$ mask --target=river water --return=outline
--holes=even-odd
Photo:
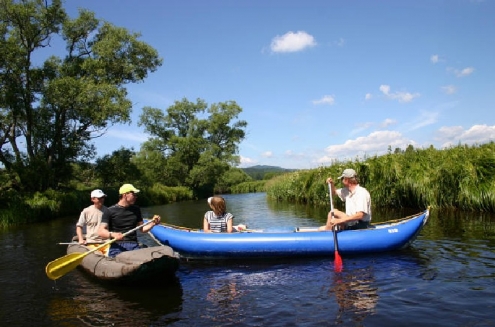
[[[337,275],[333,270],[333,258],[284,259],[257,262],[240,260],[233,262],[182,262],[174,280],[166,284],[151,279],[148,287],[117,286],[98,283],[77,269],[53,282],[46,277],[45,268],[47,263],[65,254],[65,247],[57,244],[68,240],[75,232],[76,216],[25,226],[15,227],[0,231],[0,247],[3,252],[0,258],[0,326],[324,326],[495,326],[495,216],[477,213],[439,212],[432,210],[430,220],[411,248],[398,252],[363,256],[343,257],[344,271]],[[316,226],[324,223],[327,209],[267,201],[264,193],[226,195],[228,210],[236,216],[235,223],[245,223],[251,228],[263,228],[273,226]],[[205,200],[142,208],[146,217],[158,212],[168,223],[200,229],[203,215],[208,208]],[[374,210],[373,221],[382,221],[401,217],[414,213],[403,210]],[[144,236],[143,242],[153,246],[151,238]]]

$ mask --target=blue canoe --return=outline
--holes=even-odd
[[[281,228],[272,228],[261,230],[249,230],[245,232],[227,233],[205,233],[200,230],[165,224],[154,226],[150,233],[158,243],[172,247],[184,259],[215,259],[254,258],[258,259],[284,257],[334,256],[334,250],[333,231],[318,231],[317,227]],[[403,249],[412,243],[428,220],[429,211],[427,210],[421,213],[400,219],[374,224],[369,229],[340,231],[336,234],[338,238],[339,254],[352,254],[373,253]]]

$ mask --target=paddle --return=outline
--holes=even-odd
[[[55,280],[61,277],[76,268],[82,261],[86,256],[116,241],[116,239],[113,239],[87,252],[81,253],[70,253],[47,264],[46,269],[46,273],[49,279]],[[141,225],[134,228],[123,234],[125,236],[153,222],[153,220],[149,220],[149,221]]]
[[[337,234],[336,229],[337,231],[337,227],[336,225],[333,229],[334,245],[334,268],[335,272],[341,272],[343,267],[343,264],[342,259],[338,251],[338,243]],[[331,184],[329,183],[328,183],[331,212],[331,216],[333,219],[334,215],[334,210],[332,192]]]

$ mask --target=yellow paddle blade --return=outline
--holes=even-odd
[[[84,258],[89,252],[84,253],[70,253],[47,264],[46,269],[46,273],[49,279],[55,280],[61,277],[74,269],[81,263]]]

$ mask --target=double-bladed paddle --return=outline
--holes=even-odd
[[[342,259],[338,251],[338,247],[337,230],[337,225],[335,225],[333,229],[334,247],[334,268],[335,272],[341,272],[343,268],[343,264]],[[334,211],[333,200],[331,184],[329,183],[328,182],[329,193],[330,205],[331,209],[330,214],[331,212],[331,218],[334,218]]]
[[[55,280],[61,277],[76,268],[82,261],[89,254],[99,250],[104,247],[116,241],[116,238],[102,244],[95,248],[89,251],[82,253],[71,253],[64,256],[48,263],[46,267],[46,273],[49,279]],[[145,223],[130,230],[122,235],[125,236],[153,222],[153,220],[149,220],[149,221]]]

